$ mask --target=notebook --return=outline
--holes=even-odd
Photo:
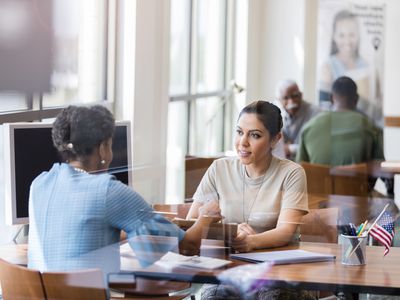
[[[332,261],[336,259],[335,255],[330,254],[326,254],[301,250],[286,250],[282,251],[258,252],[249,253],[231,254],[230,257],[234,259],[242,260],[252,262],[269,262],[276,265],[281,264],[287,264],[304,263],[311,262]]]

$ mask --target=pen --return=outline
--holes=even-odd
[[[368,222],[368,220],[367,220],[362,224],[360,226],[361,228],[359,230],[357,234],[357,237],[360,237],[362,234]]]
[[[357,236],[357,229],[356,227],[353,223],[349,223],[351,234],[353,236]]]

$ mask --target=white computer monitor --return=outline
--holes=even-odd
[[[41,172],[49,170],[55,162],[61,162],[60,158],[52,142],[51,132],[52,124],[42,123],[12,123],[8,124],[4,124],[5,182],[5,202],[6,224],[10,225],[23,224],[29,223],[28,209],[29,193],[31,183]],[[117,179],[128,185],[132,185],[131,164],[132,164],[131,155],[130,122],[126,121],[116,122],[116,128],[113,139],[113,160],[110,166],[109,172],[116,176]]]

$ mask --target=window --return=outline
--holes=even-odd
[[[109,0],[93,0],[85,1],[73,0],[69,1],[55,0],[52,2],[52,24],[43,24],[43,30],[52,30],[53,39],[52,44],[52,70],[50,80],[50,92],[42,94],[32,93],[25,94],[21,92],[0,91],[0,123],[18,121],[25,121],[38,120],[55,116],[61,107],[71,104],[84,103],[92,103],[106,100],[106,76],[107,34],[108,10]],[[18,10],[14,9],[15,16]],[[48,0],[47,5],[50,5]]]
[[[21,1],[3,0],[0,14],[0,49],[6,38],[13,37],[4,33],[8,29],[12,31],[21,28],[21,19],[28,14],[36,14],[32,17],[37,18],[35,7],[31,5],[41,5],[49,7],[52,2],[52,18],[53,26],[47,27],[53,34],[52,53],[53,57],[50,84],[50,92],[44,94],[17,92],[0,88],[0,124],[10,122],[30,121],[54,118],[63,106],[82,103],[93,103],[112,99],[108,99],[106,87],[112,87],[113,83],[107,82],[107,65],[113,62],[107,61],[108,47],[112,46],[113,32],[108,32],[109,24],[115,20],[114,12],[115,0],[87,0],[83,1],[75,0]],[[9,242],[18,229],[4,225],[4,218],[0,217],[0,244]],[[0,195],[4,195],[4,177],[1,171],[0,178]],[[3,148],[0,148],[0,169],[4,170]],[[0,215],[4,216],[4,197],[0,197]],[[0,125],[0,145],[3,145],[3,129]],[[3,68],[0,72],[0,79],[8,74],[3,71],[10,72]],[[46,29],[46,22],[42,22],[44,27]],[[13,67],[12,72],[18,72]]]
[[[247,0],[231,1],[197,0],[171,0],[170,72],[170,100],[168,118],[167,162],[167,201],[178,202],[183,198],[183,187],[184,159],[185,155],[206,156],[212,156],[232,148],[233,124],[238,108],[244,106],[244,95],[235,94],[233,82],[237,82],[241,85],[245,84],[247,53]]]

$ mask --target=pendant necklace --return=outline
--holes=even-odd
[[[255,196],[250,206],[247,216],[247,219],[245,216],[245,199],[244,199],[246,183],[245,182],[245,174],[246,170],[245,166],[243,166],[242,187],[242,205],[243,221],[248,224],[249,218],[251,214],[252,209],[257,199],[259,193],[266,177],[266,176],[268,169],[268,167],[264,174],[260,183],[259,183],[257,191]]]

